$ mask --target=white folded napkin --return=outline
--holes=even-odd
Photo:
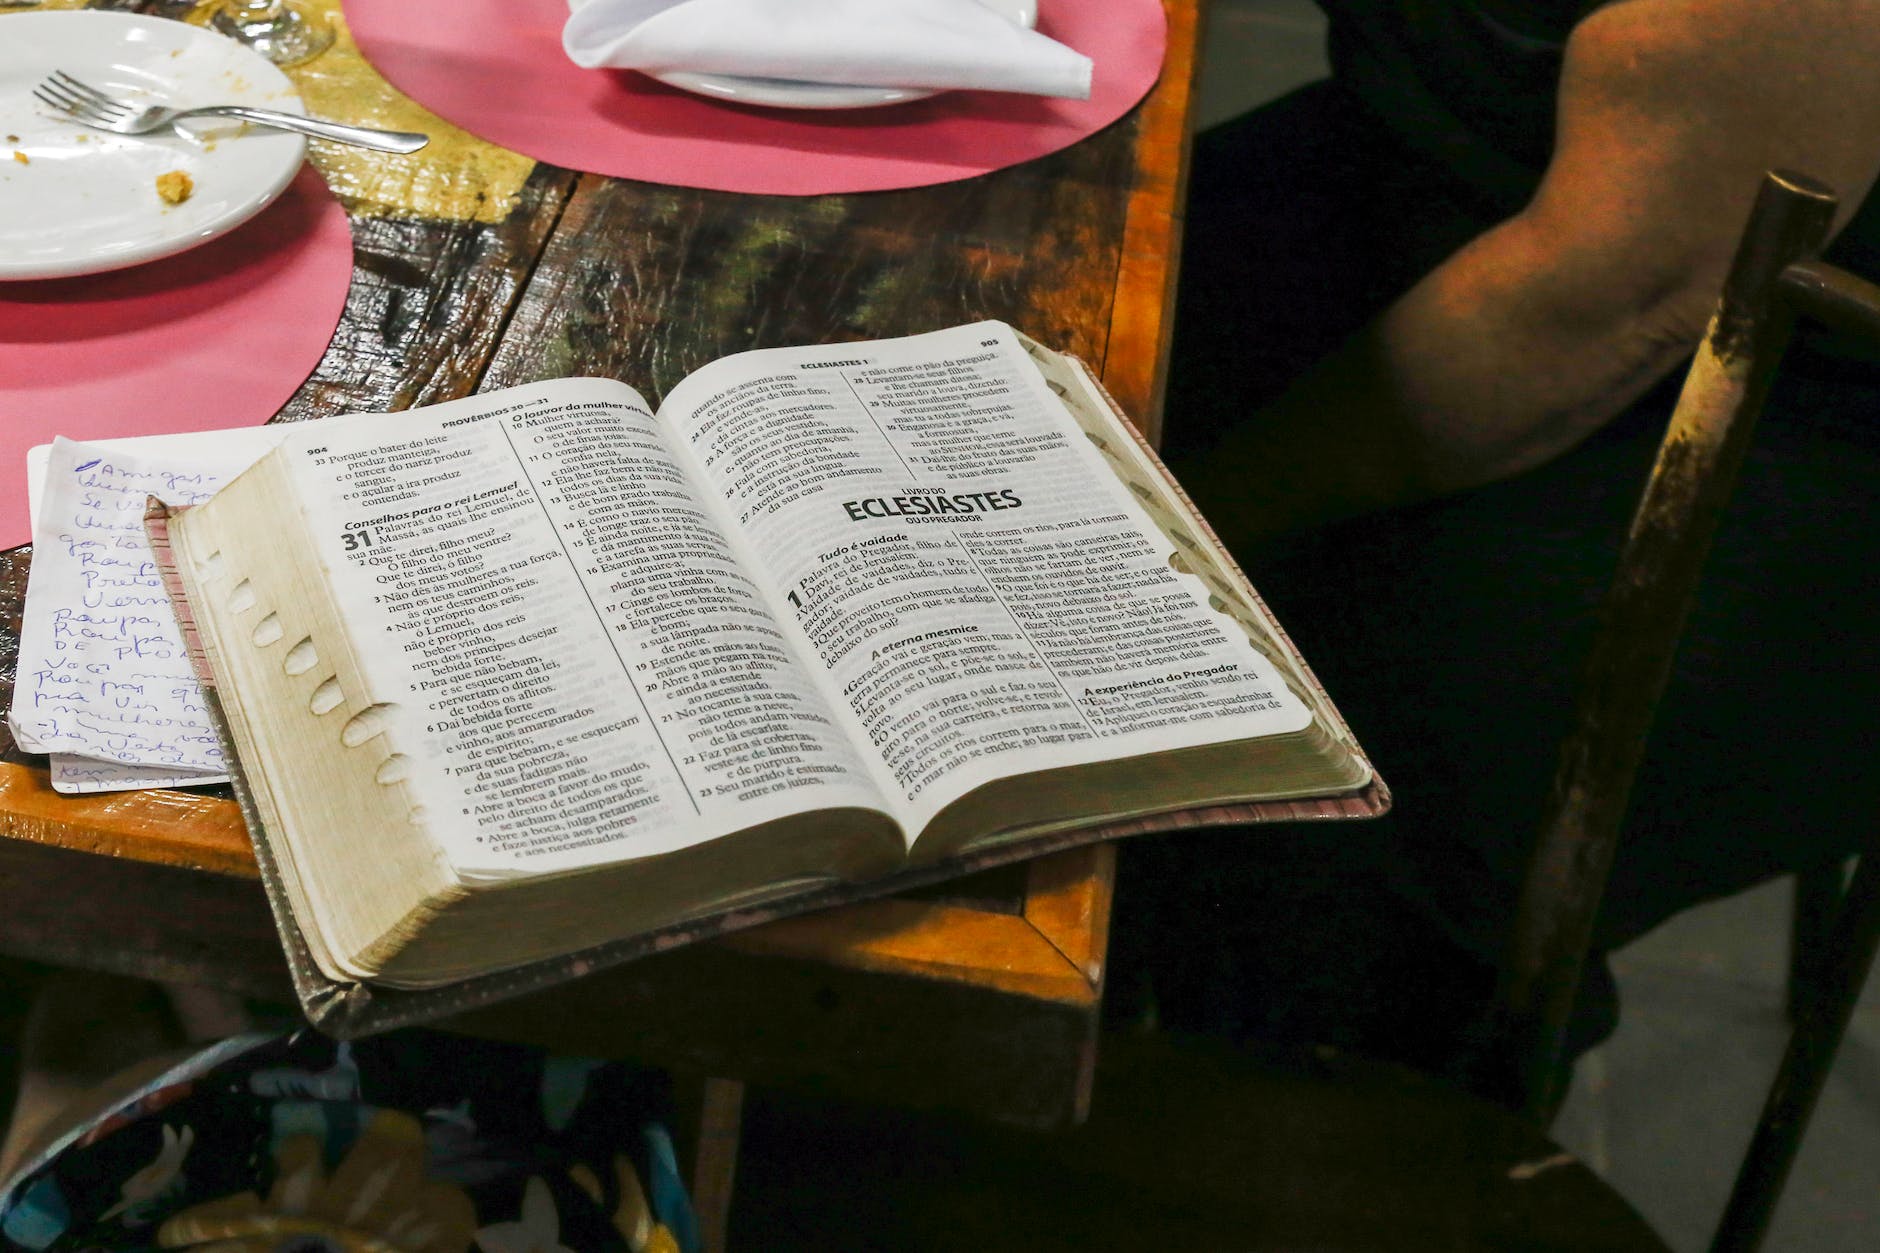
[[[573,11],[563,33],[564,49],[582,67],[630,68],[653,74],[678,71],[862,86],[920,89],[980,89],[1088,99],[1091,79],[1090,59],[1045,36],[1021,26],[976,0],[569,0]]]

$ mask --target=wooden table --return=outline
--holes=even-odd
[[[344,318],[325,359],[280,420],[406,408],[554,375],[593,374],[624,378],[655,400],[690,370],[739,349],[901,335],[992,316],[1097,365],[1109,389],[1154,434],[1165,365],[1197,32],[1196,0],[1168,0],[1171,39],[1164,77],[1146,102],[1113,127],[1053,157],[965,182],[910,191],[807,199],[743,196],[636,183],[536,166],[510,216],[495,224],[355,216],[357,267]],[[455,1026],[746,1080],[808,1084],[849,1096],[960,1108],[1035,1126],[1078,1120],[1089,1092],[1114,861],[1108,848],[1061,855],[924,898],[876,901],[653,958],[458,1021]],[[47,962],[285,997],[286,974],[236,806],[220,792],[150,791],[76,799],[51,792],[42,760],[22,754],[0,729],[0,951]],[[0,553],[0,697],[9,699],[30,548]]]

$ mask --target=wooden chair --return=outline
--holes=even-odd
[[[1614,1192],[1544,1137],[1558,1100],[1562,1042],[1633,780],[1711,540],[1734,485],[1762,401],[1798,313],[1880,339],[1880,289],[1817,260],[1836,206],[1832,192],[1796,174],[1767,177],[1705,341],[1701,344],[1618,563],[1513,928],[1478,1084],[1500,1104],[1353,1057],[1255,1058],[1195,1042],[1134,1038],[1104,1041],[1091,1122],[1051,1141],[938,1123],[915,1130],[882,1111],[816,1110],[786,1102],[752,1110],[741,1207],[733,1211],[732,1248],[1140,1248],[1153,1244],[1203,1248],[1353,1250],[1661,1250],[1666,1246]],[[1880,858],[1863,857],[1798,1009],[1796,1032],[1713,1244],[1714,1253],[1746,1253],[1758,1246],[1880,939]],[[815,1139],[815,1154],[782,1151]]]
[[[1535,1119],[1549,1117],[1557,1099],[1551,1081],[1633,778],[1712,537],[1734,485],[1759,412],[1799,314],[1880,345],[1880,287],[1819,260],[1837,204],[1833,191],[1802,175],[1773,171],[1766,177],[1710,327],[1694,361],[1637,513],[1605,606],[1605,619],[1588,666],[1575,728],[1563,747],[1550,807],[1526,882],[1498,1000],[1504,1072],[1490,1079],[1506,1099]],[[1863,854],[1851,884],[1835,905],[1834,884],[1815,874],[1799,880],[1791,982],[1791,1041],[1713,1241],[1713,1253],[1744,1253],[1759,1247],[1872,963],[1880,926],[1880,860]]]

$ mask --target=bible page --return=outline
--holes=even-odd
[[[702,368],[675,389],[660,408],[749,543],[774,602],[801,637],[858,743],[873,745],[884,789],[901,800],[903,825],[917,832],[941,807],[975,787],[1006,775],[1303,729],[1312,715],[1231,620],[1210,608],[1205,585],[1170,562],[1170,545],[1063,408],[1009,327],[989,322],[898,340],[740,354]]]
[[[314,541],[395,745],[411,759],[411,779],[459,875],[498,878],[658,854],[793,813],[832,806],[882,807],[882,798],[719,528],[711,520],[637,392],[609,379],[568,379],[520,387],[292,437],[284,446]]]

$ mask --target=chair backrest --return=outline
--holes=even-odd
[[[1563,1094],[1555,1090],[1564,1034],[1635,774],[1713,536],[1732,491],[1762,403],[1799,313],[1880,344],[1880,287],[1818,260],[1837,206],[1834,192],[1804,175],[1773,171],[1765,178],[1707,333],[1695,356],[1620,557],[1579,693],[1574,727],[1561,748],[1553,789],[1524,886],[1497,999],[1494,1044],[1484,1055],[1500,1072],[1481,1076],[1483,1088],[1545,1123]],[[1880,922],[1880,858],[1865,857],[1838,922],[1836,966],[1804,1013],[1715,1247],[1736,1250],[1755,1248],[1870,962]]]

